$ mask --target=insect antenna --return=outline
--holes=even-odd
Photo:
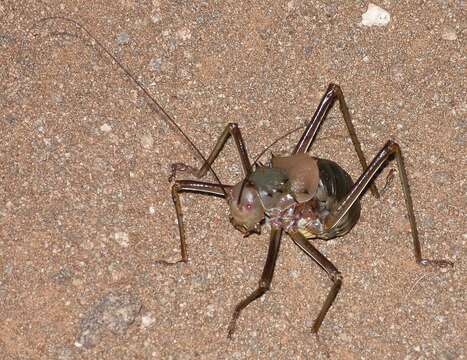
[[[277,143],[293,133],[305,127],[307,125],[302,125],[300,126],[295,128],[289,131],[283,135],[277,138],[265,148],[260,152],[254,160],[253,164],[256,166],[259,164],[259,159],[271,148]]]
[[[259,166],[257,165],[263,166],[263,165],[259,160],[267,151],[277,143],[293,133],[304,128],[306,126],[304,125],[303,125],[289,131],[276,139],[260,152],[258,156],[254,159],[253,166]],[[315,142],[332,139],[346,139],[346,137],[341,135],[334,135],[330,136],[326,136],[316,139]]]
[[[59,20],[72,23],[79,29],[85,33],[89,38],[93,40],[104,53],[111,58],[114,63],[125,73],[146,96],[151,101],[150,106],[152,110],[156,113],[167,123],[175,127],[185,140],[192,147],[203,162],[207,163],[206,159],[195,144],[175,121],[149,92],[144,85],[139,82],[133,73],[116,58],[103,44],[103,43],[84,26],[77,21],[69,18],[58,16],[53,16],[49,17],[46,17],[39,20],[33,24],[29,31],[30,31],[39,24],[49,22],[47,21]],[[226,197],[228,196],[218,176],[208,163],[209,169],[220,186]]]

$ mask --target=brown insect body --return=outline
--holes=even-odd
[[[332,230],[327,229],[328,219],[349,192],[353,184],[350,175],[337,164],[328,160],[315,158],[304,153],[300,153],[285,157],[273,157],[270,166],[259,166],[255,168],[247,180],[247,186],[243,188],[242,199],[238,199],[240,192],[234,190],[242,188],[243,181],[233,187],[234,191],[229,201],[232,223],[243,232],[256,232],[263,222],[284,230],[288,233],[300,233],[307,239],[317,238],[328,239],[344,235],[353,227],[358,220],[360,213],[360,204],[357,200],[348,212]]]
[[[327,240],[347,234],[357,222],[360,215],[360,197],[368,186],[375,197],[380,197],[376,187],[372,182],[383,165],[393,157],[396,159],[402,188],[411,228],[415,259],[421,265],[449,266],[451,262],[444,260],[430,260],[422,258],[421,249],[405,167],[399,145],[390,139],[368,165],[361,149],[340,87],[335,84],[330,84],[294,150],[290,156],[272,158],[268,166],[259,165],[255,162],[252,167],[238,124],[232,123],[228,124],[208,157],[199,169],[183,164],[173,164],[173,179],[179,170],[199,178],[204,177],[230,137],[233,139],[239,153],[245,179],[234,185],[204,182],[196,180],[176,180],[172,188],[172,195],[174,200],[180,232],[182,262],[188,262],[187,248],[180,197],[180,193],[191,192],[222,197],[227,200],[231,213],[230,220],[233,226],[247,236],[253,233],[260,233],[261,227],[264,223],[269,223],[271,230],[269,248],[265,264],[258,287],[236,306],[228,330],[228,336],[232,335],[235,330],[237,319],[243,309],[270,289],[283,232],[287,233],[296,245],[325,271],[332,282],[332,286],[312,328],[312,332],[317,332],[342,285],[342,276],[338,270],[309,240],[316,238]],[[349,174],[333,161],[312,157],[307,153],[323,120],[332,105],[336,100],[338,101],[352,142],[364,172],[354,183]]]

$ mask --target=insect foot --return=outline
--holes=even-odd
[[[229,324],[228,329],[227,337],[228,339],[232,339],[233,333],[235,332],[236,326],[236,322],[239,316],[240,312],[235,311]]]
[[[432,259],[434,260],[426,259],[420,259],[417,263],[423,266],[432,266],[444,268],[449,267],[447,266],[454,267],[454,263],[448,260],[444,260]]]
[[[175,180],[178,172],[182,172],[183,173],[192,175],[196,177],[199,177],[197,173],[198,173],[197,169],[191,166],[181,163],[174,163],[172,164],[171,165],[171,173],[168,180],[171,182]]]
[[[158,265],[169,266],[171,266],[176,265],[181,263],[185,264],[188,262],[182,259],[180,260],[175,261],[159,260],[155,260],[155,262],[154,263]]]

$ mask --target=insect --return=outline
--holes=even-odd
[[[259,233],[263,224],[268,223],[271,228],[270,242],[266,262],[257,289],[236,306],[228,330],[229,338],[234,333],[237,320],[241,312],[247,305],[267,292],[270,288],[283,233],[287,233],[296,245],[325,271],[332,282],[332,287],[312,327],[312,332],[317,333],[342,284],[342,276],[338,269],[309,241],[313,239],[329,240],[347,234],[358,221],[361,209],[359,200],[364,190],[369,186],[374,196],[379,197],[378,189],[372,182],[382,166],[393,157],[397,160],[398,170],[410,224],[416,262],[421,265],[452,266],[452,262],[445,260],[433,260],[422,258],[419,238],[407,176],[400,146],[390,139],[376,155],[368,166],[357,138],[341,88],[335,84],[330,84],[291,155],[283,157],[273,157],[268,165],[251,164],[239,129],[237,124],[228,124],[207,160],[200,169],[182,164],[173,164],[174,175],[179,171],[187,172],[198,178],[203,177],[220,152],[229,137],[233,138],[240,156],[245,179],[234,185],[226,185],[202,182],[195,180],[176,180],[172,188],[172,194],[176,209],[180,233],[182,262],[187,262],[186,240],[179,194],[183,192],[194,192],[223,197],[227,200],[231,213],[230,221],[235,228],[247,236],[253,233]],[[363,169],[363,173],[354,183],[349,174],[335,162],[310,156],[308,152],[327,113],[335,101],[338,101],[348,131]]]
[[[337,295],[342,285],[342,276],[334,264],[329,260],[312,244],[311,240],[318,239],[326,241],[347,234],[359,220],[361,208],[359,200],[368,186],[375,197],[380,196],[373,182],[379,171],[388,161],[395,157],[411,230],[415,259],[419,265],[452,266],[452,262],[445,260],[430,260],[422,257],[421,249],[408,181],[401,150],[396,142],[389,140],[368,165],[355,132],[341,88],[335,84],[330,84],[321,99],[315,112],[306,126],[300,139],[289,156],[273,157],[265,166],[257,161],[251,162],[238,124],[231,123],[226,126],[209,156],[205,158],[181,129],[131,73],[87,30],[73,19],[56,18],[42,18],[42,22],[58,19],[71,22],[89,35],[102,49],[135,83],[151,101],[157,113],[166,121],[175,126],[195,150],[204,162],[199,168],[180,163],[173,164],[170,178],[173,182],[172,195],[179,227],[181,259],[175,262],[157,261],[163,264],[188,263],[187,245],[180,194],[189,192],[224,198],[230,209],[230,221],[234,228],[240,231],[245,237],[255,233],[259,234],[264,225],[268,224],[271,230],[266,262],[257,288],[236,305],[228,329],[229,338],[235,332],[237,320],[243,309],[270,289],[283,234],[287,234],[297,246],[325,271],[333,284],[312,327],[312,332],[317,333]],[[335,102],[339,103],[340,110],[363,171],[360,177],[354,182],[349,174],[334,161],[313,157],[308,153],[327,114]],[[211,167],[230,137],[235,142],[243,170],[243,180],[232,185],[222,183]],[[216,182],[200,181],[209,171],[213,172]],[[198,179],[185,180],[177,179],[182,172]]]

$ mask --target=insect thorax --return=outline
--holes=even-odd
[[[345,217],[330,231],[326,229],[325,224],[329,217],[349,192],[353,184],[349,175],[334,162],[322,159],[315,159],[316,165],[308,159],[302,156],[298,162],[306,172],[298,172],[289,166],[287,169],[275,167],[257,167],[249,179],[258,192],[266,216],[266,220],[271,226],[283,229],[288,232],[298,232],[307,238],[316,238],[329,239],[337,236],[341,236],[348,232],[358,220],[360,213],[360,203],[356,203]],[[319,172],[318,182],[315,188],[306,185],[310,183],[304,182],[302,173],[308,172]],[[296,162],[296,157],[281,158],[281,161]]]
[[[299,196],[293,191],[294,185],[293,181],[286,170],[274,167],[257,167],[249,178],[250,183],[256,188],[263,206],[266,217],[266,222],[272,226],[277,228],[281,228],[288,232],[306,232],[306,237],[311,237],[311,231],[314,233],[321,233],[323,228],[324,220],[329,212],[315,198],[310,195],[311,199],[304,202],[299,202],[304,196]]]

